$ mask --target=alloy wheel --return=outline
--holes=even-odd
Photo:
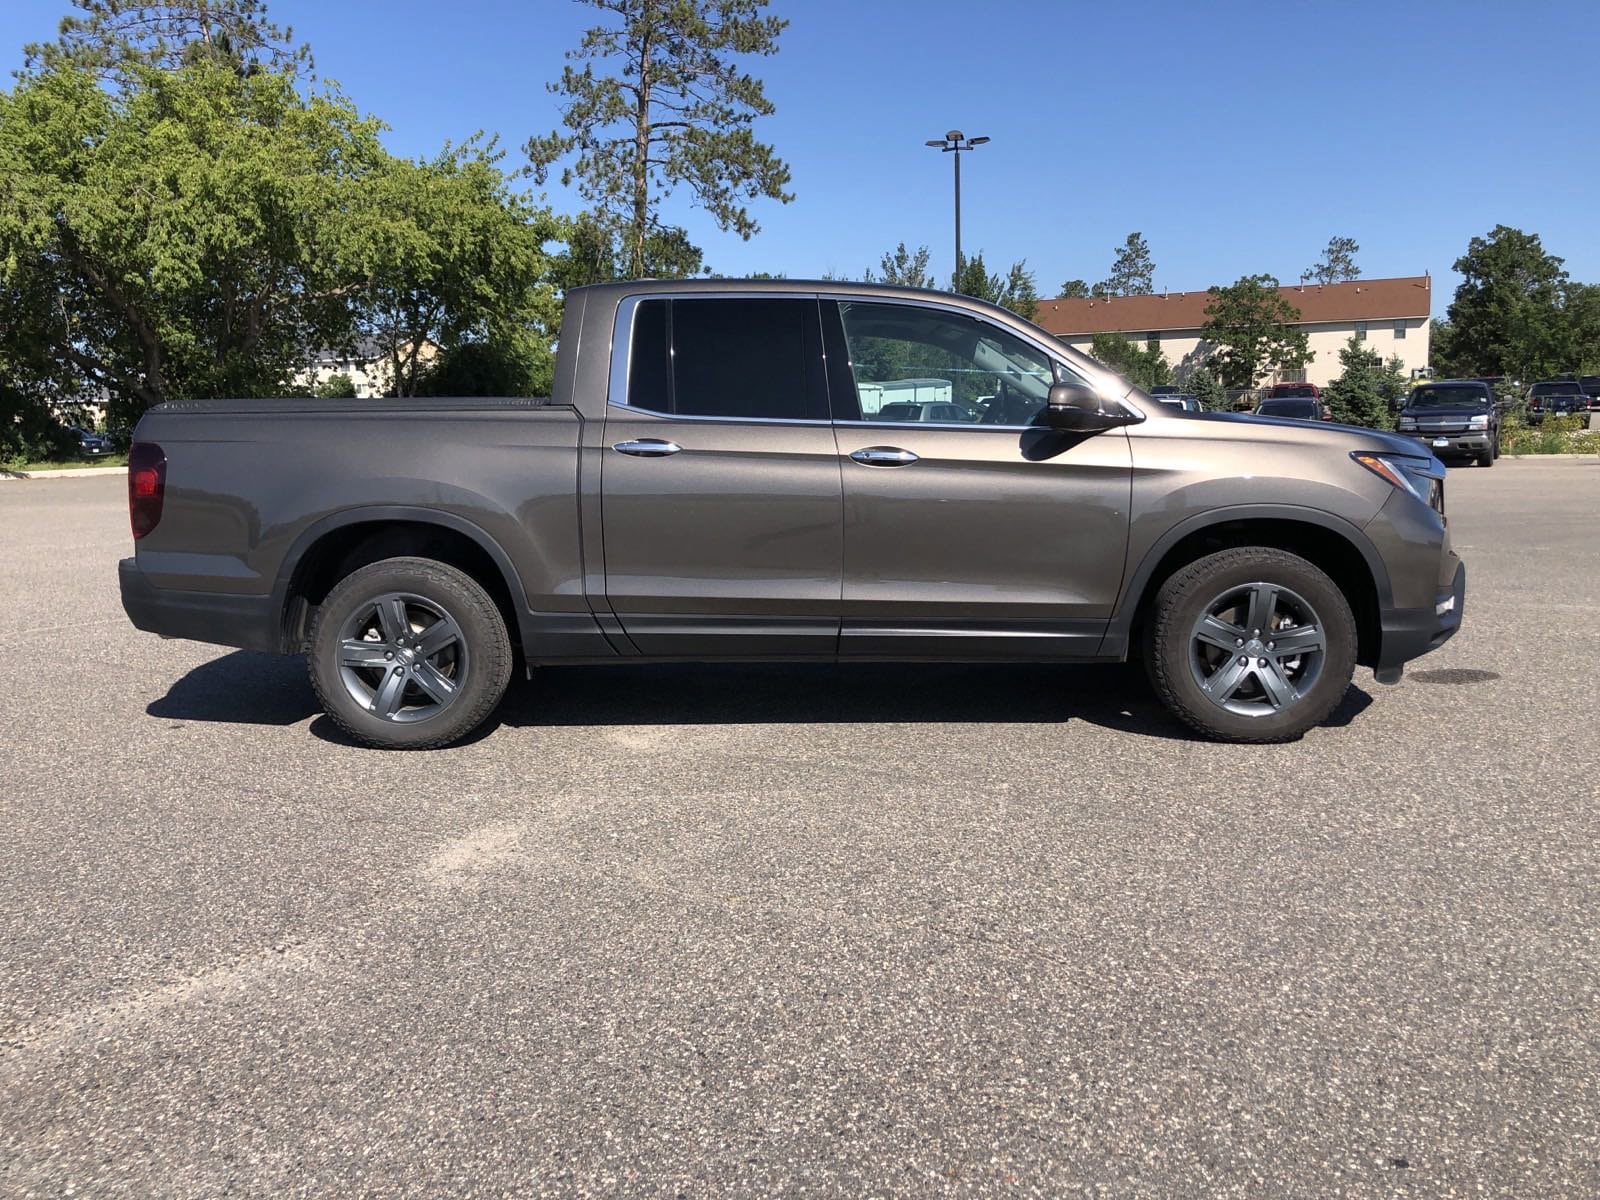
[[[1322,621],[1309,603],[1296,592],[1275,584],[1257,581],[1232,587],[1207,604],[1190,632],[1190,667],[1195,683],[1212,703],[1239,716],[1260,717],[1279,713],[1299,702],[1320,678],[1327,645]]]
[[[465,639],[457,621],[438,603],[412,593],[385,593],[358,607],[341,628],[338,643],[339,676],[350,695],[365,711],[384,720],[401,724],[433,719],[454,703],[465,683],[470,663]]]

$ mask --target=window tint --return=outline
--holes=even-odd
[[[837,308],[844,337],[849,379],[836,374],[835,381],[853,389],[860,419],[869,421],[916,420],[958,424],[1020,426],[1032,424],[1044,407],[1054,376],[1051,361],[1042,353],[1002,329],[966,315],[917,306],[862,302],[839,302]],[[847,402],[837,414],[840,419],[853,419]]]
[[[735,418],[827,419],[815,301],[783,299],[677,299],[642,301],[635,310],[627,403],[666,414]]]
[[[628,388],[628,404],[658,412],[671,412],[668,376],[670,357],[667,350],[667,320],[668,300],[647,300],[638,304],[634,313]]]

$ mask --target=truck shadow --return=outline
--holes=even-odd
[[[860,664],[666,664],[650,666],[543,667],[528,681],[517,676],[497,712],[465,744],[483,739],[499,727],[615,726],[721,724],[1058,723],[1081,721],[1115,731],[1176,740],[1199,740],[1195,734],[1165,711],[1150,689],[1141,670],[1131,665],[940,664],[864,663]],[[324,740],[353,745],[320,711],[301,659],[236,650],[193,669],[146,709],[149,715],[162,719],[287,726],[314,716],[310,731]],[[1366,690],[1353,685],[1326,724],[1343,727],[1373,702]]]

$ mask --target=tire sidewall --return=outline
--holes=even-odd
[[[310,638],[308,661],[312,683],[328,715],[351,736],[368,745],[391,749],[432,748],[458,740],[482,723],[503,694],[510,677],[510,649],[503,619],[488,594],[468,575],[444,564],[422,559],[388,559],[358,569],[335,586],[318,609]],[[339,662],[340,631],[353,613],[380,595],[392,592],[415,594],[436,605],[456,621],[467,649],[468,671],[458,696],[443,712],[424,720],[404,723],[385,720],[369,712],[346,690]]]

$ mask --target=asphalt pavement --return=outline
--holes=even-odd
[[[1452,471],[1447,487],[1453,535],[1470,569],[1464,632],[1388,689],[1363,669],[1334,721],[1291,746],[1235,747],[1198,742],[1158,707],[1136,671],[1121,668],[760,666],[548,669],[514,688],[497,725],[468,745],[424,755],[384,754],[348,745],[317,711],[301,662],[140,635],[120,613],[114,562],[130,550],[122,478],[0,482],[0,1193],[8,1196],[459,1195],[1600,1196],[1600,644],[1593,632],[1600,572],[1600,460],[1567,459]]]

